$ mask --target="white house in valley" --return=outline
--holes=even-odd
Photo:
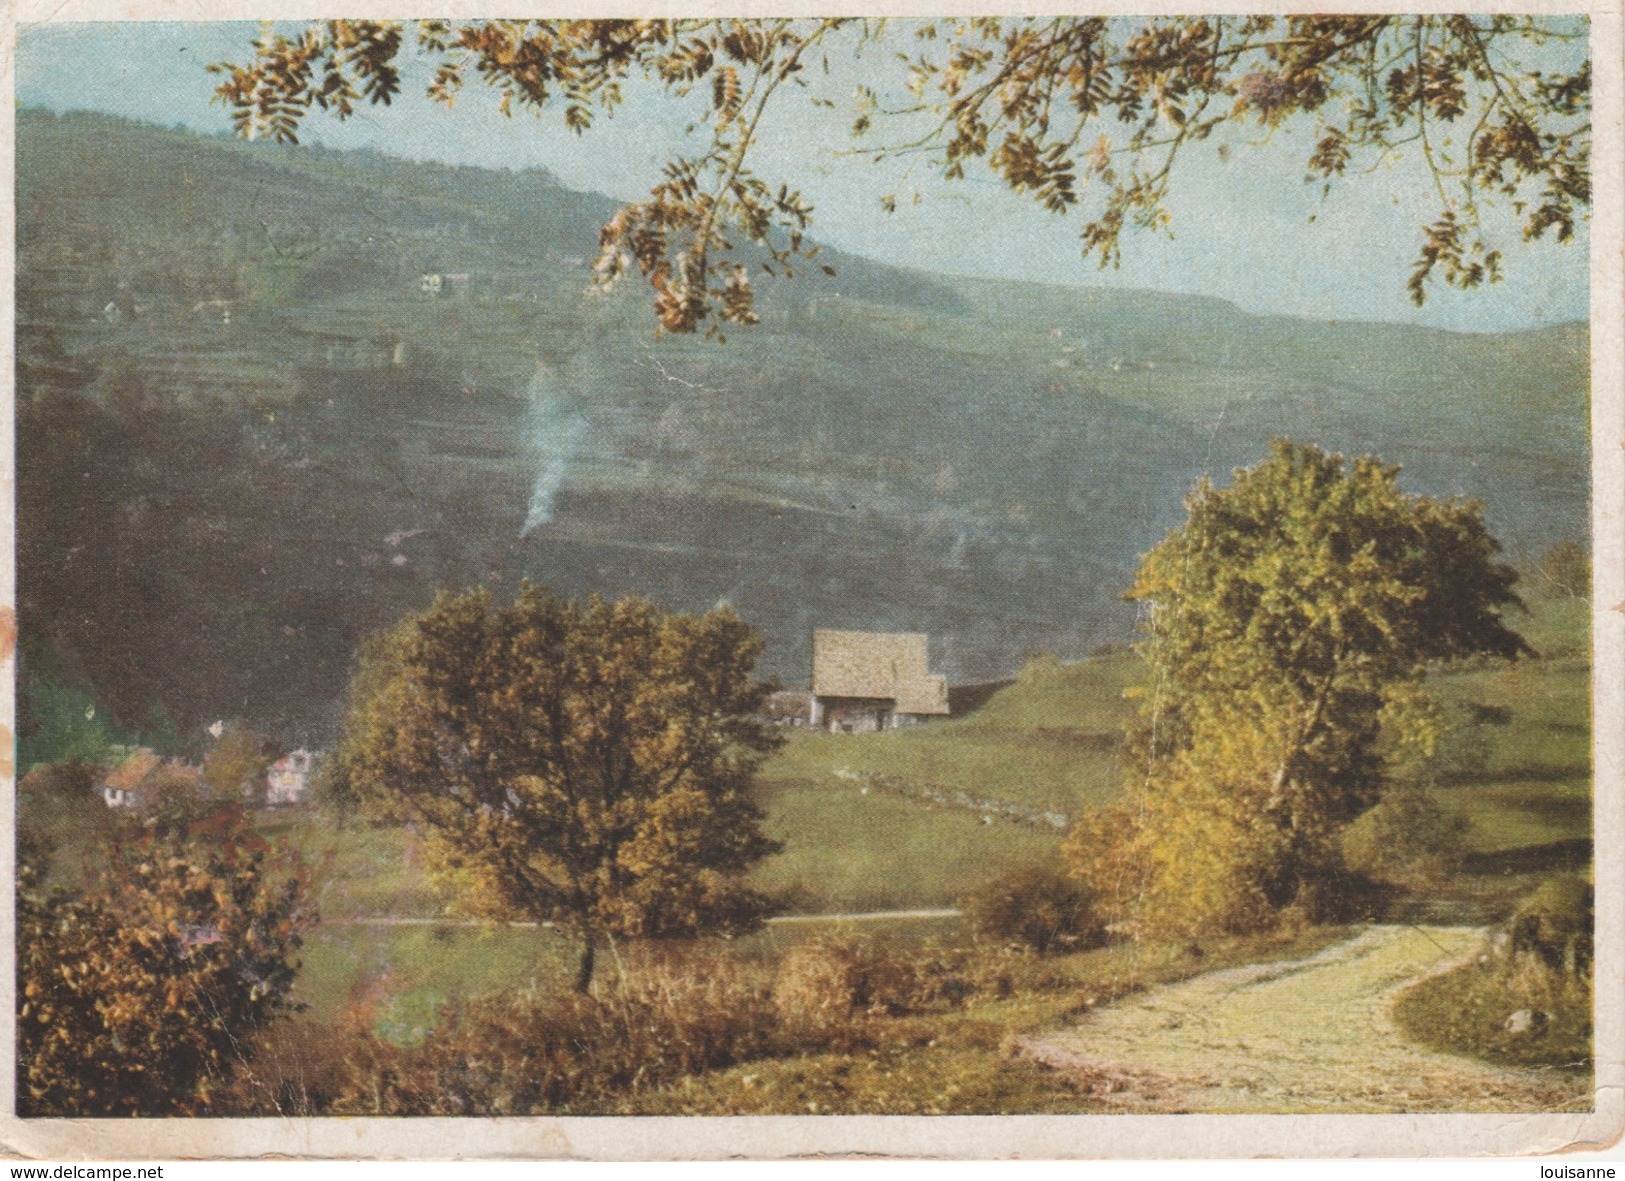
[[[286,755],[271,765],[267,774],[266,804],[272,806],[296,805],[304,802],[309,790],[309,783],[314,757],[311,752],[302,748]]]

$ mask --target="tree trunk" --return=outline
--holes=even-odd
[[[595,963],[595,941],[592,935],[588,934],[585,939],[573,988],[577,993],[584,994],[589,992],[594,973]]]

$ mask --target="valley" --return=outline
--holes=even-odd
[[[1491,526],[1516,558],[1586,534],[1586,329],[1580,325],[1498,337],[1248,316],[1214,299],[949,279],[831,255],[837,273],[760,282],[761,325],[716,342],[649,335],[639,292],[590,293],[584,264],[608,202],[560,188],[545,175],[419,165],[363,153],[259,147],[90,116],[22,112],[19,158],[19,560],[25,684],[83,696],[133,734],[157,711],[186,731],[227,715],[296,742],[329,743],[356,641],[448,588],[482,582],[504,592],[526,577],[566,593],[641,594],[683,611],[729,602],[769,640],[762,670],[793,685],[805,679],[813,626],[927,631],[940,669],[956,684],[1008,676],[1041,651],[1069,659],[1132,637],[1132,612],[1118,599],[1139,556],[1181,517],[1181,497],[1198,477],[1253,462],[1279,434],[1400,462],[1414,491],[1482,497]],[[469,276],[436,296],[421,290],[425,274]],[[1472,412],[1474,436],[1461,443],[1453,425]]]

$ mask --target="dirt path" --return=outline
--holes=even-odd
[[[1378,926],[1304,960],[1252,965],[1210,973],[1131,996],[1089,1014],[1068,1030],[1027,1038],[1023,1054],[1052,1067],[1083,1076],[1095,1096],[1126,1112],[1355,1112],[1588,1110],[1591,1104],[1588,1078],[1553,1072],[1515,1071],[1427,1050],[1405,1041],[1390,1016],[1393,1002],[1406,985],[1476,953],[1485,932],[1472,928]]]

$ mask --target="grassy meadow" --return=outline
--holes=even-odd
[[[785,747],[762,770],[758,779],[759,801],[769,815],[768,830],[786,849],[755,872],[761,888],[788,892],[800,909],[837,911],[954,906],[976,885],[1009,869],[1054,856],[1068,822],[1089,806],[1111,798],[1119,788],[1121,732],[1134,707],[1123,695],[1138,667],[1132,655],[1114,654],[1069,665],[1036,660],[973,714],[907,730],[851,735],[792,731]],[[978,801],[1014,804],[1051,819],[1022,822],[974,805]],[[921,791],[932,791],[948,803],[923,801]]]
[[[1113,653],[1070,664],[1037,660],[974,713],[915,729],[857,736],[798,732],[760,774],[760,799],[769,816],[769,829],[787,848],[756,871],[761,887],[788,891],[801,909],[831,911],[953,905],[979,882],[1055,854],[1063,831],[1018,823],[964,804],[922,804],[907,791],[933,787],[979,799],[1007,801],[1076,818],[1083,810],[1113,798],[1121,786],[1121,732],[1138,705],[1127,695],[1141,673],[1133,654]],[[1537,654],[1517,662],[1444,669],[1429,682],[1446,727],[1433,759],[1404,772],[1448,812],[1470,823],[1459,871],[1421,883],[1415,907],[1445,909],[1465,921],[1490,921],[1549,872],[1585,870],[1590,861],[1591,813],[1588,605],[1584,599],[1539,597],[1516,623]]]
[[[1465,905],[1468,919],[1494,921],[1549,874],[1571,872],[1589,876],[1592,853],[1592,797],[1589,632],[1589,603],[1580,598],[1533,598],[1530,615],[1514,623],[1540,655],[1513,663],[1453,671],[1437,679],[1431,689],[1455,729],[1445,735],[1433,764],[1413,772],[1440,803],[1470,822],[1460,872],[1430,885],[1437,900]]]

